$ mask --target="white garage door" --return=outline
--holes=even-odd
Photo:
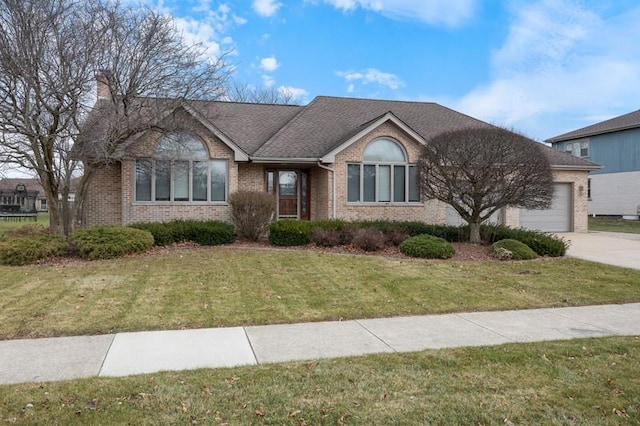
[[[520,227],[528,229],[532,229],[547,232],[571,232],[572,202],[572,184],[554,184],[554,194],[551,208],[546,210],[521,210],[520,217]]]
[[[446,224],[452,226],[456,226],[467,225],[467,222],[463,220],[457,211],[452,207],[448,204],[446,215]],[[489,224],[502,224],[502,217],[501,210],[498,210],[491,215],[484,223]]]

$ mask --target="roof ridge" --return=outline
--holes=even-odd
[[[584,137],[625,130],[640,127],[640,109],[639,109],[604,120],[552,137],[545,140],[547,142],[559,142]],[[639,114],[637,122],[618,126],[606,127],[611,123],[636,114]]]
[[[392,99],[378,99],[374,98],[354,97],[341,96],[327,95],[317,95],[314,101],[319,98],[323,98],[340,99],[360,101],[375,102],[384,102],[401,103],[424,104],[428,104],[439,105],[438,103],[431,101],[406,100]]]

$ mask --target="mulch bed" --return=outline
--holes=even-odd
[[[290,247],[278,247],[272,246],[265,240],[257,242],[240,239],[225,247],[240,248],[267,249],[272,250],[303,250],[317,252],[321,252],[350,255],[360,255],[379,256],[393,258],[399,258],[414,259],[399,252],[398,247],[386,247],[382,250],[371,252],[365,251],[351,245],[330,247],[323,247],[312,244],[304,246]],[[452,243],[456,253],[451,260],[458,261],[486,261],[495,260],[491,254],[491,247],[488,245],[464,243]]]

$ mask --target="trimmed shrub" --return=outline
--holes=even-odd
[[[117,226],[97,226],[79,230],[74,232],[71,239],[80,256],[84,259],[93,260],[114,258],[129,254],[143,252],[152,247],[154,242],[151,232],[133,228]]]
[[[170,245],[176,242],[173,233],[173,231],[170,224],[166,223],[156,222],[150,222],[146,223],[139,223],[130,225],[130,227],[143,230],[150,232],[153,236],[154,240],[154,245],[159,246],[165,246]]]
[[[35,263],[44,260],[65,255],[68,252],[69,246],[67,239],[61,235],[53,234],[43,227],[37,226],[28,226],[18,230],[7,231],[6,235],[0,240],[0,264],[16,266]]]
[[[310,236],[310,241],[315,244],[319,246],[326,247],[332,247],[337,246],[341,244],[341,232],[336,229],[328,229],[317,227],[312,229]]]
[[[455,250],[451,244],[445,240],[441,238],[426,234],[422,234],[407,239],[400,244],[399,247],[400,252],[412,257],[445,259],[453,257],[455,254]]]
[[[183,241],[190,241],[202,245],[215,245],[232,243],[235,239],[234,229],[232,225],[218,221],[175,220],[173,221],[164,223],[158,222],[132,224],[130,227],[147,231],[151,233],[154,237],[155,245],[164,246]]]
[[[495,242],[492,246],[494,257],[495,257],[501,260],[530,260],[536,258],[537,254],[528,246],[520,241],[512,239],[505,239]],[[508,255],[503,251],[507,251],[511,255]]]
[[[310,236],[313,226],[313,222],[288,219],[273,222],[269,227],[269,244],[277,246],[299,246],[308,244],[310,241]]]
[[[356,247],[361,249],[365,251],[377,251],[381,249],[385,246],[386,239],[384,233],[378,229],[370,228],[362,228],[356,230],[353,234],[351,243]]]
[[[208,246],[226,244],[231,243],[235,241],[235,236],[233,226],[229,224],[217,221],[210,221],[202,222],[194,221],[188,223],[190,239],[189,240],[201,245]]]
[[[505,239],[515,239],[525,244],[540,256],[560,257],[565,255],[570,243],[560,237],[554,235],[536,231],[509,228],[504,226],[481,226],[481,235],[484,240],[492,244],[497,241]]]
[[[230,195],[229,200],[231,207],[231,214],[237,235],[253,241],[256,241],[265,236],[276,210],[276,201],[274,196],[265,192],[251,191],[239,191]]]

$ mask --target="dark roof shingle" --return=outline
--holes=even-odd
[[[640,128],[640,110],[626,114],[566,133],[548,139],[545,141],[551,143],[564,141],[613,132],[635,128]]]

